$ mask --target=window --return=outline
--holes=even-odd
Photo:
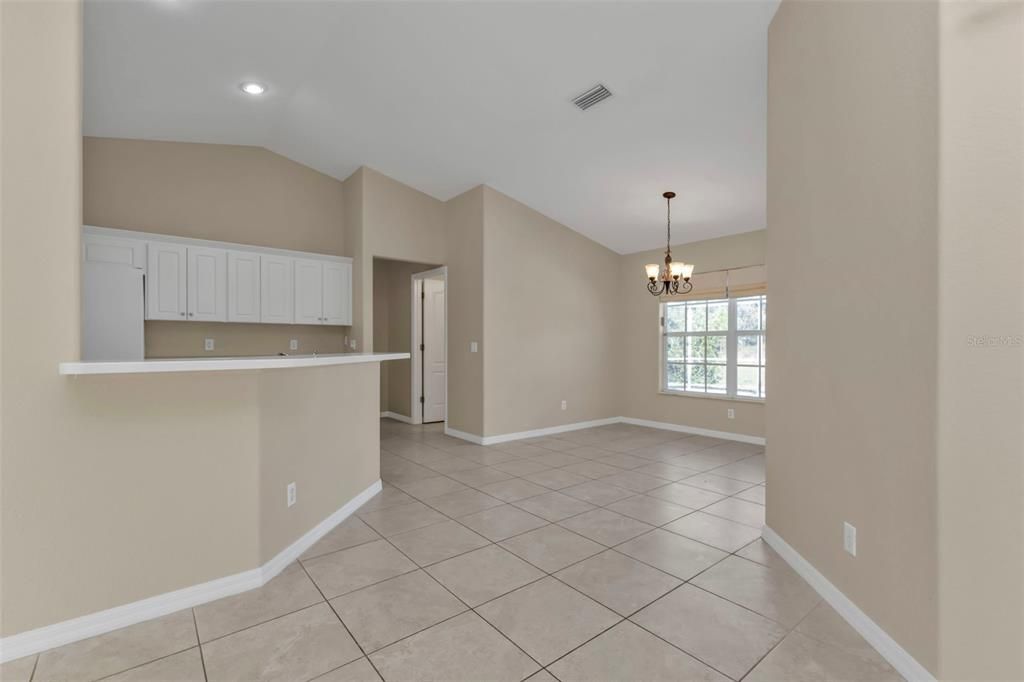
[[[669,392],[694,393],[756,399],[765,399],[765,350],[766,294],[735,298],[675,301],[662,303],[662,390]]]

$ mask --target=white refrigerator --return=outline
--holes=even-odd
[[[83,361],[105,361],[142,360],[144,356],[144,274],[143,269],[124,264],[100,262],[82,262],[82,333],[81,352]]]

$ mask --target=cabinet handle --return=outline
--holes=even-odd
[[[189,317],[193,317],[194,315],[194,313],[193,312],[189,312],[188,315]]]
[[[186,314],[185,312],[181,312],[180,314],[181,316],[185,316]]]

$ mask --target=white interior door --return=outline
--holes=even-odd
[[[440,279],[424,279],[423,284],[424,293],[422,314],[423,364],[423,423],[443,421],[446,419],[446,351],[445,328],[445,281]]]
[[[187,250],[188,257],[187,276],[188,320],[227,322],[227,251],[220,249],[189,246]]]

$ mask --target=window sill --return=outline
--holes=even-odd
[[[664,396],[708,399],[744,403],[765,404],[767,398],[743,397],[736,397],[718,394],[710,394],[697,392],[679,391],[673,391],[661,389],[657,393]]]

